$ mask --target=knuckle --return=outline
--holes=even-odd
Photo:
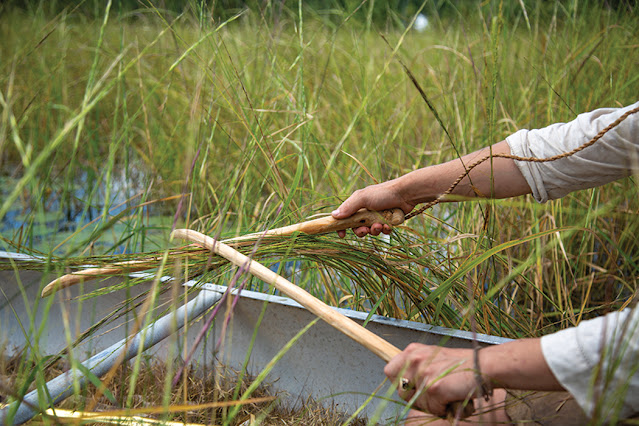
[[[395,377],[396,374],[395,373],[393,366],[389,363],[390,364],[386,364],[384,368],[384,374],[391,379]]]
[[[429,348],[428,347],[422,344],[416,342],[412,342],[406,347],[406,351],[413,352],[421,351],[425,351]]]
[[[439,381],[434,381],[432,382],[426,387],[425,392],[429,399],[431,399],[439,395],[441,391],[441,381],[437,380]]]
[[[419,349],[419,344],[414,342],[412,342],[406,347],[405,351],[408,352],[413,352]]]

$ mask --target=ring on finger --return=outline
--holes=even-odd
[[[400,380],[400,388],[404,391],[408,391],[413,389],[415,387],[414,386],[410,381],[410,380],[404,377],[403,376]]]

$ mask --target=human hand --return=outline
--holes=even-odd
[[[406,214],[413,210],[416,204],[406,200],[398,188],[397,179],[366,187],[356,191],[335,210],[331,215],[336,219],[341,219],[348,218],[362,208],[374,211],[378,211],[395,208],[400,208]],[[363,237],[369,234],[376,236],[382,233],[388,234],[392,231],[390,225],[383,223],[374,223],[370,227],[364,226],[352,229],[358,237]],[[346,231],[338,231],[338,235],[342,238],[346,235]]]
[[[479,396],[484,392],[479,388],[475,375],[472,349],[456,349],[412,343],[402,352],[389,361],[384,370],[389,379],[395,383],[399,383],[404,379],[414,386],[404,390],[399,386],[398,393],[403,400],[410,401],[418,392],[419,394],[414,402],[414,407],[439,416],[445,416],[450,403],[467,400]]]

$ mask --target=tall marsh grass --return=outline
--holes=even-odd
[[[13,180],[3,188],[0,221],[20,209],[21,225],[2,231],[2,249],[37,252],[52,260],[55,272],[83,264],[120,260],[175,247],[167,238],[172,226],[191,227],[213,235],[227,237],[297,222],[315,214],[328,212],[355,189],[453,158],[498,141],[521,128],[535,128],[572,119],[577,113],[605,106],[626,105],[637,100],[639,27],[635,18],[597,2],[520,2],[517,8],[490,0],[456,13],[432,16],[425,32],[353,17],[367,2],[346,9],[323,10],[285,3],[275,16],[275,2],[214,20],[193,5],[180,15],[150,6],[125,14],[106,2],[99,19],[90,19],[70,7],[55,15],[0,5],[0,169]],[[440,205],[405,224],[387,241],[380,239],[338,241],[335,236],[301,237],[259,247],[257,256],[327,302],[391,316],[467,329],[474,315],[477,331],[513,338],[543,335],[629,304],[636,292],[639,274],[639,196],[633,177],[600,188],[579,192],[541,206],[529,198]],[[63,240],[52,243],[37,238],[39,222],[58,229],[72,210],[78,218]],[[411,70],[437,113],[438,120],[403,71],[399,59]],[[198,276],[212,265],[192,256],[188,275]],[[210,274],[231,274],[221,263]]]

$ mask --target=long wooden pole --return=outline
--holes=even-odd
[[[253,275],[282,292],[337,329],[365,347],[387,362],[401,351],[391,344],[347,317],[339,313],[323,302],[301,288],[256,261],[251,259],[228,245],[196,231],[185,229],[178,229],[172,232],[171,237],[190,241],[202,246],[223,257],[239,267],[244,268]]]
[[[171,237],[183,239],[200,245],[223,257],[240,268],[244,268],[253,275],[277,289],[299,303],[310,311],[341,332],[368,349],[387,363],[402,351],[382,338],[378,336],[349,318],[341,314],[323,302],[304,290],[258,262],[250,258],[231,247],[204,234],[188,229],[178,229],[172,232]],[[464,407],[461,402],[454,402],[447,407],[447,417],[452,418],[458,417],[465,418],[471,415],[474,410],[472,401]]]

